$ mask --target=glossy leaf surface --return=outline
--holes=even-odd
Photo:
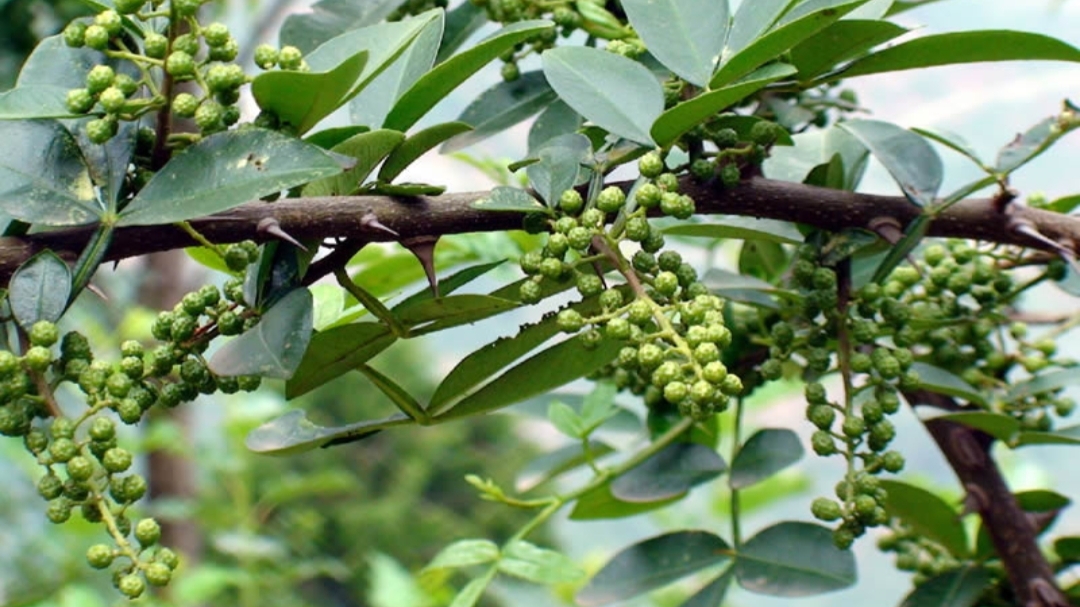
[[[300,364],[312,335],[313,315],[313,302],[311,294],[306,288],[299,288],[287,294],[262,315],[261,319],[254,327],[228,342],[216,351],[209,361],[208,366],[213,373],[224,376],[249,375],[283,379],[289,379]]]

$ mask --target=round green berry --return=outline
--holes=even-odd
[[[272,69],[278,62],[278,50],[269,44],[259,44],[254,51],[254,61],[257,66],[265,70]]]
[[[821,456],[826,456],[834,454],[837,450],[834,437],[829,432],[822,430],[816,430],[811,437],[811,444],[815,453]]]
[[[158,542],[161,536],[161,530],[160,526],[154,518],[143,518],[136,525],[134,531],[135,536],[140,545],[145,548],[153,545]]]
[[[179,78],[190,76],[195,72],[195,61],[191,54],[180,50],[175,50],[168,55],[165,64],[165,70],[170,75]]]
[[[88,112],[94,107],[95,100],[87,88],[81,89],[73,89],[68,92],[65,101],[67,109],[73,113],[80,114],[84,114]]]
[[[540,264],[540,274],[543,276],[552,280],[558,280],[563,276],[565,269],[565,265],[561,260],[550,257],[546,257]]]
[[[622,189],[616,186],[608,186],[601,191],[596,200],[596,205],[598,209],[606,213],[615,213],[622,209],[626,199],[625,194]]]
[[[679,404],[690,396],[690,390],[686,383],[679,381],[672,381],[663,386],[663,393],[664,399],[673,404]]]
[[[145,582],[139,575],[133,574],[128,574],[123,576],[118,580],[117,589],[126,596],[132,599],[136,598],[142,595],[145,590]]]
[[[94,23],[104,28],[110,36],[116,36],[121,32],[123,24],[120,16],[115,10],[106,10],[99,13],[95,16]]]
[[[107,48],[110,36],[107,30],[103,27],[97,24],[92,24],[87,27],[84,34],[84,42],[86,46],[96,50],[104,50]]]
[[[657,267],[657,263],[655,257],[651,254],[643,250],[639,250],[632,257],[631,262],[634,268],[640,272],[647,273],[653,272]]]
[[[656,277],[653,285],[659,293],[668,297],[673,296],[678,289],[679,285],[679,280],[675,273],[666,271],[661,271]]]
[[[638,206],[647,209],[653,208],[659,205],[661,200],[662,194],[661,190],[653,183],[644,183],[635,192],[634,198]]]
[[[584,207],[584,202],[580,193],[574,189],[567,189],[561,194],[559,200],[559,208],[564,212],[570,214],[577,214]]]
[[[896,451],[888,451],[882,455],[882,467],[887,471],[893,473],[897,473],[901,471],[905,464],[905,460],[902,454]]]
[[[192,17],[196,15],[204,0],[173,0],[172,7],[178,17]]]
[[[230,37],[230,32],[227,26],[219,22],[215,22],[204,27],[201,32],[204,39],[209,46],[214,47],[218,47],[226,44]]]
[[[855,416],[850,416],[845,419],[842,425],[842,431],[844,435],[850,438],[856,438],[862,435],[866,429],[865,421],[861,417]]]
[[[118,129],[118,125],[115,120],[103,119],[95,119],[87,123],[86,129],[87,137],[92,143],[103,144],[110,140],[116,133]]]
[[[96,95],[113,85],[115,78],[115,73],[113,69],[106,65],[96,65],[87,73],[86,80],[87,90],[92,94]]]
[[[104,569],[109,567],[112,563],[115,556],[113,548],[104,544],[95,544],[88,549],[86,555],[86,559],[90,566],[96,569]]]
[[[194,120],[199,129],[205,132],[214,132],[223,128],[223,121],[224,113],[223,106],[215,100],[209,99],[205,99],[199,106],[194,115]]]
[[[106,417],[96,417],[89,427],[89,435],[93,441],[107,441],[115,437],[115,426],[114,422]]]
[[[731,374],[727,374],[719,385],[720,390],[725,394],[731,396],[736,396],[742,393],[744,388],[741,379],[737,375]]]
[[[677,193],[679,189],[679,184],[678,177],[673,173],[667,172],[669,173],[663,173],[654,179],[656,184],[663,192],[672,192]]]
[[[52,362],[52,353],[48,348],[41,346],[33,346],[26,351],[23,358],[24,363],[32,370],[40,372],[46,370]]]
[[[660,365],[664,357],[664,351],[657,345],[651,343],[647,343],[640,346],[638,350],[638,362],[641,367],[645,369],[651,369]]]
[[[117,12],[123,15],[130,15],[139,11],[145,3],[145,0],[114,0],[113,4]]]
[[[561,233],[554,233],[549,236],[548,242],[545,247],[548,256],[560,259],[564,257],[570,246],[567,236]]]
[[[638,325],[642,325],[648,322],[652,319],[652,308],[648,303],[638,298],[630,304],[628,311],[628,318],[630,322]]]
[[[113,113],[119,113],[123,108],[126,102],[126,98],[122,91],[117,86],[110,86],[100,93],[99,100],[103,108],[106,112]]]
[[[68,438],[60,438],[53,441],[49,446],[48,450],[54,462],[61,463],[65,463],[78,454],[78,447],[72,439]]]
[[[568,234],[570,230],[579,225],[577,220],[572,217],[565,216],[559,218],[554,225],[555,232],[563,234]]]
[[[52,500],[58,498],[63,492],[63,482],[56,476],[50,473],[42,477],[37,484],[37,490],[40,496],[47,500]]]
[[[520,78],[521,74],[520,69],[516,62],[512,61],[503,64],[501,68],[501,75],[503,80],[507,82],[513,82]]]
[[[171,336],[174,341],[185,341],[192,338],[197,327],[197,323],[195,318],[182,312],[178,314],[174,312],[171,324]]]
[[[72,506],[70,501],[61,497],[50,502],[46,511],[47,518],[54,524],[60,524],[65,522],[70,519]]]
[[[605,331],[607,336],[619,340],[624,340],[629,338],[631,334],[631,325],[625,318],[613,318],[606,324]]]
[[[148,57],[156,59],[164,59],[168,50],[168,39],[163,35],[156,33],[148,33],[143,41],[144,47],[143,52]]]
[[[832,499],[824,497],[818,497],[811,503],[811,512],[814,517],[822,521],[829,522],[837,520],[842,516],[842,509],[839,503]]]
[[[86,24],[80,21],[73,21],[63,29],[62,35],[64,42],[68,47],[77,48],[84,46],[85,42],[85,38]]]
[[[845,528],[840,528],[833,531],[833,543],[839,550],[848,550],[853,544],[855,539],[855,535],[852,531]]]
[[[133,457],[130,451],[117,447],[106,451],[102,459],[102,464],[109,473],[118,473],[126,471],[132,464]]]
[[[299,69],[303,58],[302,52],[296,46],[285,46],[280,49],[278,56],[278,63],[282,70],[294,70]]]
[[[782,127],[774,123],[766,121],[759,121],[752,126],[749,135],[750,140],[759,145],[764,146],[769,146],[776,142],[780,135]]]
[[[42,430],[33,429],[24,436],[24,445],[29,452],[36,455],[42,453],[48,446],[49,439]]]
[[[739,141],[739,137],[737,131],[731,128],[723,128],[717,130],[713,135],[714,142],[719,149],[726,149],[731,148],[737,145]]]
[[[155,586],[165,586],[171,581],[172,570],[166,565],[162,563],[150,563],[144,570],[144,574],[147,582]]]
[[[49,432],[53,439],[66,438],[70,439],[74,437],[76,427],[74,422],[72,419],[65,417],[59,417],[54,419],[49,429]]]
[[[580,251],[585,251],[592,245],[592,233],[588,228],[577,226],[568,231],[566,235],[569,246],[574,249]]]
[[[648,152],[639,159],[638,164],[639,171],[642,176],[651,179],[658,177],[664,171],[664,162],[660,155],[656,152]]]
[[[578,311],[571,309],[567,309],[560,312],[557,317],[557,324],[560,330],[569,333],[573,333],[579,331],[584,325],[584,319]]]
[[[835,420],[836,412],[834,408],[828,405],[822,404],[809,406],[807,413],[807,418],[818,428],[822,430],[828,430]]]
[[[627,238],[638,243],[646,240],[651,235],[651,227],[647,219],[641,216],[633,216],[627,222],[625,228]]]
[[[92,476],[94,471],[94,467],[90,460],[83,456],[77,455],[69,460],[66,465],[66,470],[68,474],[69,478],[79,481],[84,481],[89,480]]]
[[[576,287],[583,297],[591,297],[600,294],[603,289],[603,283],[600,277],[593,274],[579,274],[576,281]]]
[[[599,301],[602,308],[606,310],[612,310],[621,307],[623,303],[623,297],[621,292],[616,289],[608,289],[600,294]]]
[[[698,158],[691,163],[690,172],[693,177],[699,181],[705,181],[711,178],[715,171],[716,166],[714,162],[708,159],[702,158]]]

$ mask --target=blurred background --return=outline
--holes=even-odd
[[[359,375],[351,375],[286,404],[280,383],[266,382],[260,392],[240,397],[207,397],[128,432],[127,440],[152,453],[139,464],[150,475],[153,498],[143,508],[166,524],[167,539],[185,553],[184,564],[168,594],[141,602],[177,605],[421,607],[447,603],[464,577],[420,585],[412,575],[444,545],[464,538],[506,539],[525,519],[522,512],[479,500],[462,476],[475,472],[511,488],[525,464],[562,443],[543,419],[545,403],[530,403],[509,413],[432,428],[397,429],[357,443],[281,458],[249,454],[242,442],[252,428],[292,408],[304,408],[317,423],[340,424],[386,415],[393,405]],[[951,67],[862,78],[848,83],[873,117],[907,126],[933,127],[958,133],[988,159],[1020,132],[1059,109],[1062,99],[1078,94],[1080,67],[1068,64],[1016,63]],[[82,556],[102,531],[74,520],[58,528],[47,522],[34,485],[40,470],[15,441],[0,441],[0,605],[91,607],[121,603],[106,575],[89,570]],[[61,327],[85,332],[94,344],[118,346],[123,340],[149,338],[149,323],[158,309],[170,308],[186,290],[215,277],[180,252],[100,272],[97,281],[110,301],[86,297]],[[559,546],[594,571],[617,549],[668,528],[704,528],[727,534],[728,495],[721,482],[702,486],[676,508],[611,522],[575,523],[562,517],[532,538],[538,544]],[[1049,34],[1080,47],[1080,3],[1067,1],[946,0],[904,13],[898,20],[923,32],[1010,28]],[[534,308],[424,340],[402,342],[373,361],[422,400],[463,355],[539,315]],[[809,520],[809,502],[817,495],[831,493],[841,463],[810,457],[792,469],[744,492],[745,533],[782,519]],[[22,61],[40,38],[56,33],[72,18],[90,12],[79,1],[0,0],[0,91],[11,86]],[[428,155],[403,179],[448,185],[451,190],[485,190],[498,180],[499,172],[481,169],[524,156],[526,124],[455,156]],[[874,546],[872,536],[857,544],[860,583],[844,592],[798,601],[803,606],[899,603],[910,583]],[[244,48],[276,40],[277,27],[289,13],[308,10],[308,0],[224,0],[206,5],[206,20],[225,21]],[[1014,489],[1049,486],[1067,494],[1080,486],[1080,472],[1062,446],[999,453]],[[902,477],[960,498],[953,476],[917,420],[907,411],[898,418],[898,447],[909,460]],[[1074,136],[1018,173],[1013,184],[1025,195],[1044,193],[1049,199],[1079,191],[1074,165],[1080,143]],[[421,290],[422,271],[408,253],[394,246],[364,251],[363,282],[386,296]],[[807,438],[800,384],[776,384],[753,398],[747,430],[768,426],[791,427]],[[521,244],[512,235],[484,234],[442,239],[437,255],[443,267],[517,257]],[[484,605],[569,605],[573,589],[555,592],[500,582],[484,600]],[[469,81],[420,125],[454,119],[469,100],[499,79],[496,65]],[[963,158],[941,149],[947,172],[943,193],[970,181],[978,174]],[[695,588],[691,579],[632,605],[677,605]],[[893,194],[896,188],[884,169],[872,167],[863,183],[864,191]],[[726,604],[777,607],[791,602],[732,591]],[[1074,306],[1076,301],[1051,289],[1031,305],[1039,310]],[[1066,510],[1054,531],[1080,533],[1080,516]],[[476,290],[518,277],[513,264],[506,264]],[[335,289],[316,287],[316,297],[329,297]],[[582,383],[565,388],[571,393],[589,389]]]

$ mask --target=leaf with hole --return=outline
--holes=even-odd
[[[785,597],[805,597],[839,590],[853,585],[857,579],[855,558],[851,551],[838,549],[833,543],[832,530],[820,525],[801,522],[781,522],[759,532],[745,542],[737,554],[734,568],[740,587],[755,593]]]
[[[305,184],[302,189],[303,196],[336,196],[353,194],[381,161],[405,142],[405,134],[387,129],[378,130],[362,132],[352,136],[332,147],[332,152],[355,158],[356,162],[354,166],[342,173]]]
[[[729,480],[730,486],[734,489],[743,489],[766,479],[801,459],[804,452],[801,442],[795,433],[787,429],[772,429],[766,428],[755,433],[741,446],[732,464]]]
[[[861,141],[889,172],[900,187],[905,196],[914,204],[920,207],[931,206],[943,180],[943,167],[940,158],[928,142],[917,134],[890,123],[873,120],[853,120],[840,123],[839,127],[844,129]]]
[[[283,70],[266,71],[255,77],[251,84],[251,92],[261,109],[273,113],[282,123],[293,126],[298,134],[303,134],[343,104],[354,85],[361,75],[368,59],[368,51],[360,51],[332,68],[321,72],[310,72]]]
[[[208,367],[214,374],[224,376],[251,375],[284,379],[289,379],[300,364],[312,335],[313,313],[313,300],[310,292],[304,288],[299,288],[286,295],[265,312],[254,327],[228,342],[216,351],[208,363]]]
[[[253,128],[214,134],[177,155],[158,172],[120,214],[119,226],[167,224],[224,211],[256,199],[317,179],[340,173],[344,169],[337,161],[318,147],[273,131]]]
[[[678,442],[669,445],[639,465],[616,478],[611,485],[611,494],[621,501],[635,503],[650,503],[682,496],[692,488],[717,477],[727,470],[727,464],[713,449],[697,443]]]
[[[330,427],[320,426],[310,421],[303,410],[293,410],[252,430],[245,439],[245,446],[253,452],[271,455],[290,455],[326,446],[339,442],[347,442],[361,438],[391,427],[414,424],[413,420],[401,413],[397,413],[385,419],[364,421],[342,426]]]
[[[380,169],[378,176],[379,181],[390,182],[397,178],[406,168],[412,164],[424,154],[445,141],[455,136],[472,130],[471,126],[463,122],[456,121],[434,125],[418,132],[409,137],[388,156]]]
[[[1080,62],[1080,50],[1057,39],[1040,34],[1007,30],[983,30],[975,31],[954,32],[923,36],[876,52],[857,60],[844,69],[823,78],[820,82],[827,82],[865,75],[955,64],[1025,60],[1050,60]]]
[[[622,5],[631,24],[652,55],[662,64],[674,73],[692,84],[703,87],[707,84],[724,45],[729,19],[727,2],[711,0],[623,0]]]
[[[659,145],[669,145],[687,131],[713,118],[715,114],[745,99],[771,83],[794,75],[797,71],[789,64],[777,62],[760,68],[739,81],[704,93],[694,98],[676,105],[662,113],[651,126],[651,135]]]
[[[648,539],[623,549],[610,560],[576,596],[577,602],[586,607],[604,605],[628,599],[667,585],[698,571],[727,561],[731,556],[729,544],[719,536],[703,531],[677,531]]]
[[[37,321],[57,322],[66,310],[72,287],[72,276],[68,265],[52,251],[46,250],[36,254],[18,267],[13,274],[8,285],[8,299],[11,311],[20,326],[27,330]]]
[[[953,555],[961,559],[969,554],[968,541],[964,526],[958,524],[959,513],[934,493],[910,484],[892,480],[883,480],[879,483],[887,492],[884,507],[889,514],[898,518],[913,528],[916,533],[939,543]]]
[[[773,29],[755,38],[746,47],[731,55],[726,52],[723,60],[708,85],[713,89],[725,86],[766,63],[774,60],[800,43],[837,21],[846,14],[868,0],[806,0],[785,14]],[[739,15],[736,15],[736,25],[732,32],[733,37],[738,26]]]
[[[558,98],[540,71],[533,71],[523,74],[516,80],[499,82],[479,95],[467,106],[457,120],[472,126],[473,130],[455,137],[445,143],[441,149],[442,153],[458,151],[494,135],[502,133],[547,107]]]
[[[378,323],[357,323],[337,327],[315,334],[312,338],[308,350],[292,378],[286,382],[286,398],[291,399],[301,395],[353,369],[369,360],[392,344],[396,339],[385,325]]]
[[[477,45],[446,60],[424,75],[409,88],[395,104],[385,120],[385,126],[403,131],[409,128],[435,105],[477,71],[519,43],[532,39],[544,31],[555,27],[551,22],[543,20],[528,20],[514,23],[503,28],[481,41]]]
[[[0,140],[6,142],[0,148],[0,211],[11,217],[29,223],[59,226],[80,225],[96,221],[104,211],[97,198],[89,170],[75,138],[57,121],[44,120],[40,121],[0,121]]]
[[[654,75],[640,63],[611,53],[587,47],[558,47],[542,54],[543,71],[549,83],[563,101],[591,122],[613,134],[649,146],[655,143],[646,129],[662,114],[664,104],[662,88]]]

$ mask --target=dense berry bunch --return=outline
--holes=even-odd
[[[915,529],[898,521],[894,521],[888,532],[880,537],[876,543],[881,551],[895,553],[895,564],[898,570],[913,572],[915,576],[915,583],[920,584],[930,578],[961,566],[960,562],[951,554],[949,550],[924,534],[917,533]]]
[[[638,162],[642,178],[629,197],[618,187],[607,187],[586,201],[576,190],[568,190],[560,197],[558,217],[550,222],[551,233],[543,249],[523,255],[520,266],[531,279],[521,283],[521,300],[534,303],[543,296],[543,280],[573,280],[583,298],[594,305],[573,305],[559,312],[557,321],[561,330],[572,333],[582,332],[587,343],[598,343],[605,338],[626,342],[615,362],[604,371],[612,375],[618,387],[643,396],[647,405],[656,410],[674,406],[682,415],[701,420],[725,409],[730,399],[742,392],[742,381],[721,362],[721,354],[733,338],[725,324],[722,301],[699,282],[696,271],[674,250],[665,250],[665,240],[646,218],[652,208],[682,220],[694,214],[694,199],[679,192],[675,174],[664,172],[663,160],[652,152]],[[627,282],[619,287],[607,286],[599,268],[614,266]],[[636,243],[638,250],[627,260],[619,244],[626,242]]]

